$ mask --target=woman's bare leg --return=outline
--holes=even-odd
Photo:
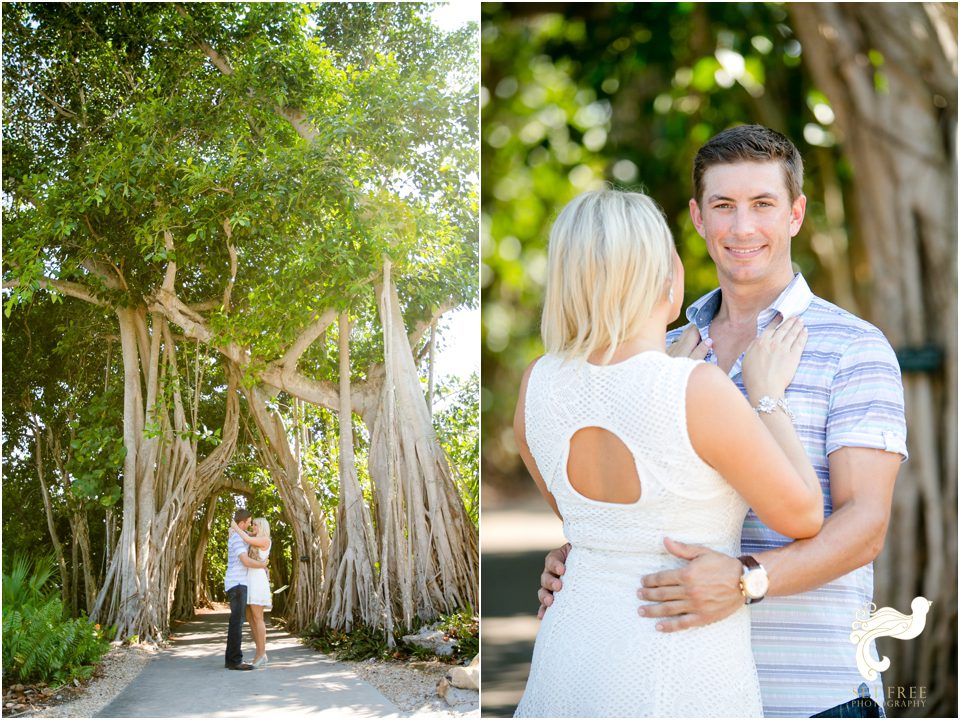
[[[252,612],[253,618],[251,622],[256,649],[255,661],[260,659],[265,653],[265,638],[266,634],[263,616],[263,606],[259,605],[248,605],[248,609]]]
[[[266,655],[266,627],[264,613],[264,607],[260,605],[259,610],[259,624],[261,636],[261,642],[263,650],[263,654]]]

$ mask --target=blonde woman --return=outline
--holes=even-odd
[[[267,571],[262,568],[247,568],[247,606],[246,610],[247,620],[252,632],[256,648],[256,653],[252,664],[254,668],[263,668],[268,660],[265,649],[266,633],[263,611],[272,609],[272,598]],[[271,548],[270,531],[269,524],[265,518],[254,518],[248,534],[234,524],[230,525],[250,547],[248,555],[251,559],[266,562]]]
[[[529,679],[516,715],[532,717],[761,716],[760,692],[750,644],[749,606],[712,625],[667,634],[655,632],[655,619],[641,617],[636,588],[642,575],[681,566],[663,545],[665,536],[737,556],[748,505],[770,527],[792,538],[817,534],[824,518],[820,486],[785,409],[777,405],[796,370],[807,334],[797,319],[771,323],[745,354],[743,373],[751,404],[717,366],[665,353],[666,326],[679,316],[683,294],[683,269],[660,209],[644,194],[603,190],[580,195],[566,206],[551,229],[542,334],[547,353],[530,364],[521,383],[514,428],[520,454],[544,498],[562,519],[571,550],[566,561],[563,589],[546,612],[537,637]]]

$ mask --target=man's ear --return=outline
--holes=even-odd
[[[696,199],[691,198],[689,201],[689,208],[692,221],[696,230],[701,237],[705,238],[705,234],[703,222],[702,214]]]
[[[805,195],[801,194],[794,201],[791,207],[790,228],[790,234],[791,238],[797,236],[805,216],[806,199]]]

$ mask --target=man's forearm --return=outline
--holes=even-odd
[[[872,561],[882,548],[886,524],[869,513],[857,509],[853,502],[838,509],[826,519],[820,533],[812,538],[797,540],[780,548],[753,555],[766,569],[770,582],[768,596],[785,596],[812,590],[836,579]]]

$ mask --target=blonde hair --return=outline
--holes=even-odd
[[[661,210],[652,199],[641,193],[606,189],[583,193],[572,200],[561,212],[551,229],[548,251],[548,271],[541,331],[546,351],[567,357],[584,359],[598,349],[607,348],[604,362],[609,361],[620,344],[634,335],[638,325],[649,316],[673,275],[672,254],[673,240]]]
[[[255,518],[252,522],[258,528],[257,537],[261,537],[270,538],[270,530],[268,521],[264,518],[260,517],[261,518]],[[260,548],[253,546],[251,546],[248,552],[248,557],[255,560],[260,560]]]

